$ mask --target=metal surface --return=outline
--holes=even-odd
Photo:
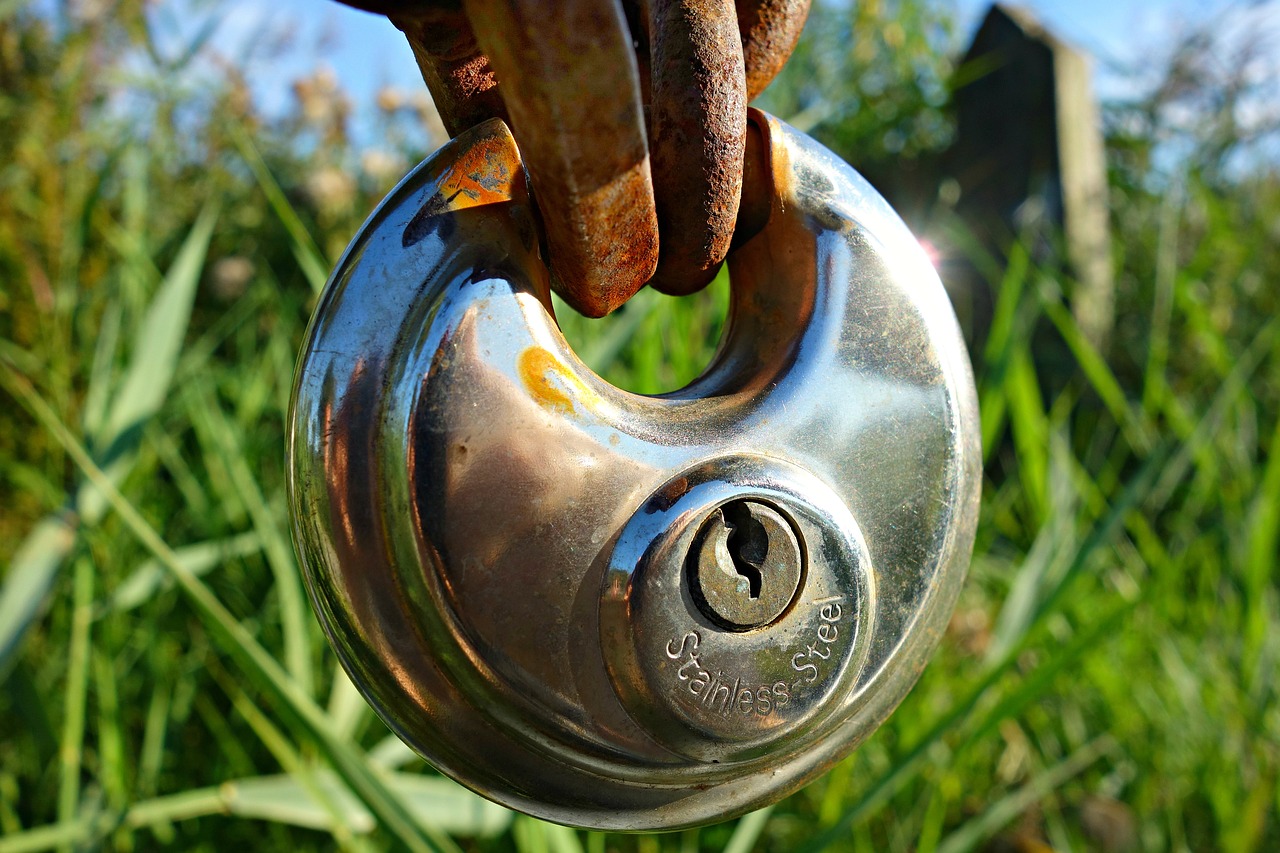
[[[716,508],[702,526],[686,562],[691,594],[700,611],[719,626],[740,631],[768,625],[778,619],[792,603],[802,577],[804,556],[792,523],[777,510],[761,502],[738,498]]]
[[[498,121],[463,134],[412,173],[371,217],[338,266],[316,310],[298,371],[289,434],[289,489],[296,545],[319,619],[351,677],[395,732],[447,774],[505,805],[562,823],[614,829],[674,828],[723,819],[762,806],[801,786],[855,748],[906,695],[943,633],[970,555],[980,482],[977,412],[970,368],[949,303],[923,252],[891,210],[856,173],[815,142],[771,118],[755,116],[763,136],[747,187],[768,190],[767,223],[729,255],[732,297],[725,335],[711,367],[686,389],[660,397],[639,397],[606,384],[579,361],[558,331],[549,303],[549,279],[514,143]],[[692,598],[684,567],[703,523],[717,508],[741,499],[769,506],[794,523],[805,571],[793,601],[775,621],[751,631],[728,631],[706,617]]]

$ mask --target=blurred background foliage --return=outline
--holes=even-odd
[[[283,427],[297,346],[326,271],[374,204],[404,170],[444,138],[425,94],[385,89],[374,104],[352,104],[331,70],[295,81],[292,108],[268,117],[254,105],[246,75],[273,73],[269,49],[247,64],[220,61],[206,49],[218,12],[208,8],[186,43],[160,37],[173,7],[134,0],[76,0],[42,6],[0,1],[0,567],[0,851],[53,849],[410,848],[497,850],[1132,850],[1280,850],[1280,706],[1275,699],[1280,630],[1275,567],[1280,529],[1280,200],[1275,112],[1260,111],[1245,52],[1224,51],[1214,29],[1170,33],[1165,54],[1146,58],[1128,100],[1106,104],[1119,322],[1106,353],[1086,343],[1061,299],[1069,283],[1014,245],[1006,262],[985,264],[997,312],[978,358],[987,472],[981,525],[970,579],[941,651],[901,710],[854,756],[774,809],[703,830],[647,837],[578,833],[509,814],[440,779],[385,731],[338,669],[303,599],[283,504]],[[950,92],[964,76],[953,8],[941,0],[869,0],[817,6],[797,54],[764,101],[875,177],[910,168],[951,139]],[[567,336],[608,380],[640,392],[679,388],[708,361],[725,311],[726,280],[702,296],[677,301],[646,293],[605,323],[559,311]],[[1071,353],[1072,371],[1062,387],[1039,381],[1036,354],[1048,337]]]

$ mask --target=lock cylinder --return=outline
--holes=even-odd
[[[653,737],[669,749],[706,763],[724,764],[761,755],[781,742],[790,750],[817,738],[857,681],[873,630],[874,575],[858,526],[841,501],[817,479],[790,465],[763,457],[728,456],[683,471],[646,501],[623,529],[608,561],[601,608],[601,645],[607,657],[610,675],[625,708]]]
[[[720,626],[740,632],[769,625],[789,609],[803,580],[804,556],[794,525],[777,510],[758,500],[739,498],[716,508],[703,524],[686,561],[687,583],[701,613]]]
[[[322,293],[299,361],[290,416],[288,482],[295,545],[317,616],[348,675],[392,731],[444,773],[495,801],[554,822],[601,829],[673,829],[725,819],[771,803],[814,778],[857,747],[906,695],[943,633],[965,572],[974,536],[981,469],[975,390],[959,330],[937,275],[904,225],[866,182],[817,142],[763,113],[751,111],[750,183],[742,204],[760,226],[729,253],[731,300],[724,338],[709,369],[684,390],[654,398],[627,393],[606,383],[580,361],[557,329],[537,217],[517,148],[504,123],[493,119],[460,135],[407,176],[363,226]]]

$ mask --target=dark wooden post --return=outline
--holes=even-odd
[[[1113,322],[1114,285],[1111,261],[1106,167],[1098,107],[1091,90],[1089,58],[1045,30],[1029,11],[997,3],[990,9],[959,69],[962,82],[955,94],[958,137],[946,160],[958,190],[955,209],[967,226],[988,246],[1002,252],[1017,237],[1037,243],[1038,261],[1051,262],[1058,247],[1077,285],[1067,294],[1080,327],[1096,346],[1104,346]],[[985,317],[974,317],[977,335],[985,334]]]

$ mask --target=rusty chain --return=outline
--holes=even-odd
[[[740,201],[746,129],[746,77],[736,12],[732,0],[651,0],[649,33],[651,86],[649,135],[661,247],[654,287],[667,293],[682,294],[698,290],[714,277],[729,248]]]
[[[695,292],[713,279],[733,240],[758,227],[756,210],[740,209],[745,149],[751,144],[746,105],[774,78],[797,43],[811,0],[563,0],[551,10],[537,0],[341,0],[351,5],[388,16],[407,37],[448,132],[453,136],[494,115],[508,121],[521,149],[541,211],[555,290],[575,309],[588,316],[603,316],[621,305],[647,283],[671,295]],[[755,167],[747,157],[748,182]]]

